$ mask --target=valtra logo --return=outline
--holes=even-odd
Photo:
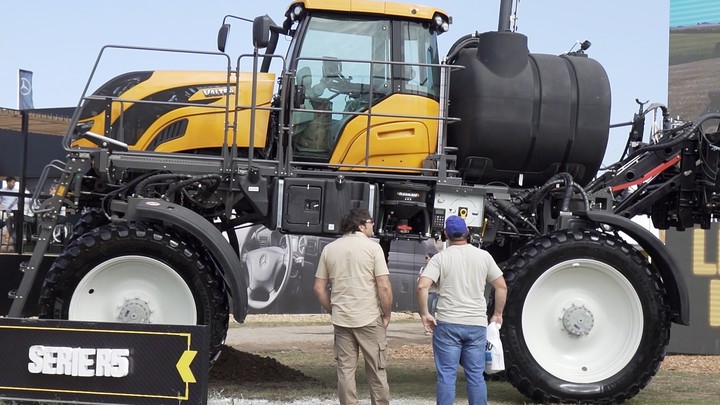
[[[235,94],[234,87],[227,88],[229,87],[219,87],[205,88],[201,90],[205,97],[213,97],[224,96],[228,94]]]

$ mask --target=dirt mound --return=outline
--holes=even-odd
[[[270,357],[257,355],[240,351],[229,346],[223,346],[222,351],[215,364],[210,371],[209,376],[209,382],[220,382],[237,383],[260,382],[264,383],[273,382],[295,382],[312,381],[315,379],[305,375],[301,372],[297,370],[284,365]]]

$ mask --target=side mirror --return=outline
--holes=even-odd
[[[225,49],[230,28],[230,24],[223,24],[219,30],[217,40],[217,46],[219,51],[221,52],[225,52]]]
[[[259,49],[266,48],[270,41],[270,34],[271,26],[274,25],[272,20],[269,16],[265,15],[266,16],[260,16],[255,18],[253,22],[253,46]]]

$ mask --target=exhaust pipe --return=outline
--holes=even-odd
[[[501,0],[500,8],[499,13],[498,32],[510,31],[510,23],[512,14],[512,10],[513,0]]]

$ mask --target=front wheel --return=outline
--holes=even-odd
[[[224,341],[228,327],[229,309],[228,299],[221,279],[202,252],[175,235],[138,224],[113,224],[102,226],[80,236],[67,246],[49,270],[42,290],[43,318],[104,322],[169,324],[186,325],[208,325],[211,332],[210,360],[214,360]]]
[[[664,289],[659,277],[644,257],[620,238],[590,230],[559,231],[539,238],[524,247],[509,261],[505,271],[509,292],[501,333],[506,354],[507,378],[521,393],[537,402],[557,402],[612,403],[630,399],[644,388],[657,371],[663,359],[670,332],[669,310],[664,301]]]

